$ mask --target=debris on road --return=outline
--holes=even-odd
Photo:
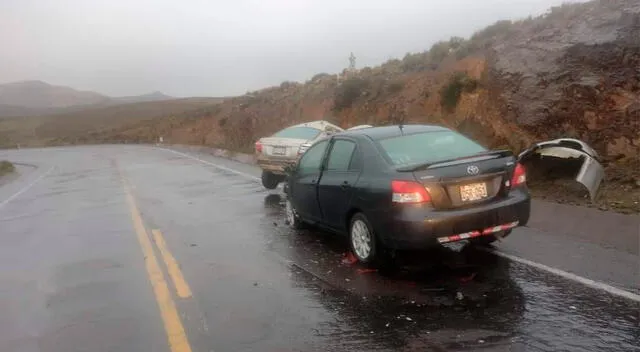
[[[460,282],[465,283],[466,283],[473,280],[477,274],[475,272],[470,275],[466,277],[460,277],[459,280]]]
[[[377,269],[357,269],[357,273],[360,274],[374,273],[377,272]]]
[[[354,254],[352,252],[348,252],[346,253],[345,254],[343,260],[342,258],[342,263],[344,264],[351,265],[355,264],[358,261]]]

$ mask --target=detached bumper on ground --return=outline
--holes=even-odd
[[[530,214],[530,197],[527,190],[513,190],[506,199],[484,205],[454,210],[440,210],[430,209],[422,206],[408,207],[398,207],[393,214],[371,214],[371,218],[376,224],[382,242],[389,248],[404,250],[414,250],[427,249],[444,243],[487,236],[519,226],[523,226],[527,224]]]

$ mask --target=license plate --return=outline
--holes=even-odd
[[[464,185],[460,186],[460,192],[461,200],[464,202],[474,201],[482,199],[487,197],[487,188],[485,183],[475,183],[473,184]]]
[[[286,153],[286,147],[282,146],[274,146],[272,150],[272,154],[277,155],[285,155]]]
[[[444,247],[456,252],[460,252],[469,242],[468,240],[463,240],[459,241],[446,243],[443,244]]]

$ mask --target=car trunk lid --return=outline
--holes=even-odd
[[[433,207],[441,209],[454,208],[471,206],[492,201],[506,196],[510,186],[510,179],[516,164],[516,159],[511,151],[499,150],[455,159],[420,165],[398,168],[397,171],[404,172],[412,172],[415,178],[427,188],[430,194]]]

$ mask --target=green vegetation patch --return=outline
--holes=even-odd
[[[457,72],[450,76],[448,83],[444,86],[442,88],[440,92],[441,100],[441,105],[444,110],[451,113],[456,107],[460,97],[463,92],[474,92],[478,86],[478,81],[470,77],[464,72]]]
[[[334,98],[334,111],[339,111],[351,107],[356,100],[364,94],[371,85],[370,81],[366,79],[354,77],[355,78],[349,78],[340,84],[336,90]]]
[[[7,161],[0,161],[0,176],[2,176],[11,173],[15,171],[15,167],[14,166],[11,162]]]

